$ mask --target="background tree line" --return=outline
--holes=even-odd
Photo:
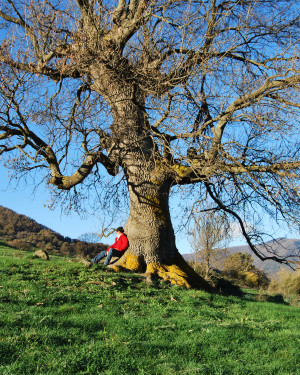
[[[69,256],[78,256],[91,257],[104,250],[109,246],[102,243],[95,243],[95,236],[89,236],[89,240],[93,237],[93,242],[65,237],[49,228],[38,223],[32,219],[24,215],[21,215],[7,208],[0,206],[0,239],[5,240],[11,246],[22,249],[40,248],[47,251],[51,254],[61,254]],[[83,237],[82,239],[87,239]]]

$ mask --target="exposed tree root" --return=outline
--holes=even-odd
[[[139,257],[127,251],[124,256],[117,262],[108,267],[117,272],[129,270],[134,272],[143,273],[149,282],[159,278],[174,285],[176,285],[188,288],[194,288],[209,291],[213,291],[212,286],[193,270],[185,261],[182,256],[178,253],[172,264],[165,264],[151,263],[146,265],[143,260],[143,257]]]
[[[122,271],[130,270],[131,271],[139,273],[143,273],[145,269],[145,267],[142,261],[142,257],[139,257],[127,251],[117,262],[109,266],[109,268],[110,268],[117,272]]]

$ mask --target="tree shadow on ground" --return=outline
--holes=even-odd
[[[12,246],[5,242],[1,241],[0,242],[0,246],[7,247],[7,248],[16,249],[16,247]]]
[[[215,278],[212,283],[216,293],[228,296],[232,296],[243,297],[244,295],[243,291],[240,288],[240,287],[234,284],[230,281],[223,278]]]

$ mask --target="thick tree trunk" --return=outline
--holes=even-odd
[[[123,169],[127,180],[130,199],[130,214],[125,229],[129,239],[130,247],[119,261],[110,267],[116,270],[126,269],[132,271],[145,273],[150,279],[156,276],[175,284],[187,287],[199,287],[203,289],[210,289],[209,285],[189,267],[176,249],[174,232],[171,221],[169,209],[169,192],[173,181],[169,171],[165,168],[161,157],[150,135],[150,127],[143,108],[145,107],[144,96],[134,84],[128,80],[123,81],[113,73],[110,77],[110,71],[106,68],[98,69],[94,71],[95,82],[94,87],[100,93],[106,97],[110,104],[114,121],[111,127],[118,154],[119,162]]]
[[[210,290],[210,285],[194,271],[184,260],[176,248],[174,231],[171,221],[169,209],[169,203],[170,181],[166,180],[162,182],[156,176],[159,172],[155,168],[151,178],[145,179],[145,171],[141,171],[144,177],[142,181],[134,183],[129,176],[130,214],[125,227],[130,242],[130,246],[126,253],[118,262],[110,267],[117,271],[123,269],[144,273],[148,280],[152,280],[157,277],[171,283],[189,288],[193,287]]]
[[[157,186],[150,182],[145,182],[140,187],[129,185],[130,203],[130,215],[127,224],[127,228],[128,234],[131,240],[130,244],[131,252],[136,255],[143,257],[145,264],[156,263],[166,263],[174,260],[176,253],[175,238],[170,216],[168,204],[169,194],[169,187],[167,183],[162,186]]]

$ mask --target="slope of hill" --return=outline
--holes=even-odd
[[[267,242],[266,244],[262,244],[257,246],[258,250],[265,254],[266,254],[266,248],[276,254],[280,256],[290,256],[294,255],[300,257],[300,239],[290,239],[280,238],[275,240]],[[268,274],[276,273],[282,266],[282,265],[272,260],[261,261],[252,251],[249,246],[246,245],[242,246],[228,247],[229,253],[235,253],[239,252],[251,254],[254,260],[254,264],[257,268],[262,269]],[[195,259],[195,254],[191,253],[192,254],[184,254],[183,256],[185,260],[191,261]],[[292,257],[291,259],[296,260],[296,257]]]
[[[14,211],[0,205],[0,239],[7,241],[10,245],[24,249],[32,247],[46,250],[50,253],[69,255],[92,256],[106,249],[109,246],[101,243],[90,243],[67,237],[65,237],[43,225],[39,224],[34,220],[24,215],[19,214]]]

